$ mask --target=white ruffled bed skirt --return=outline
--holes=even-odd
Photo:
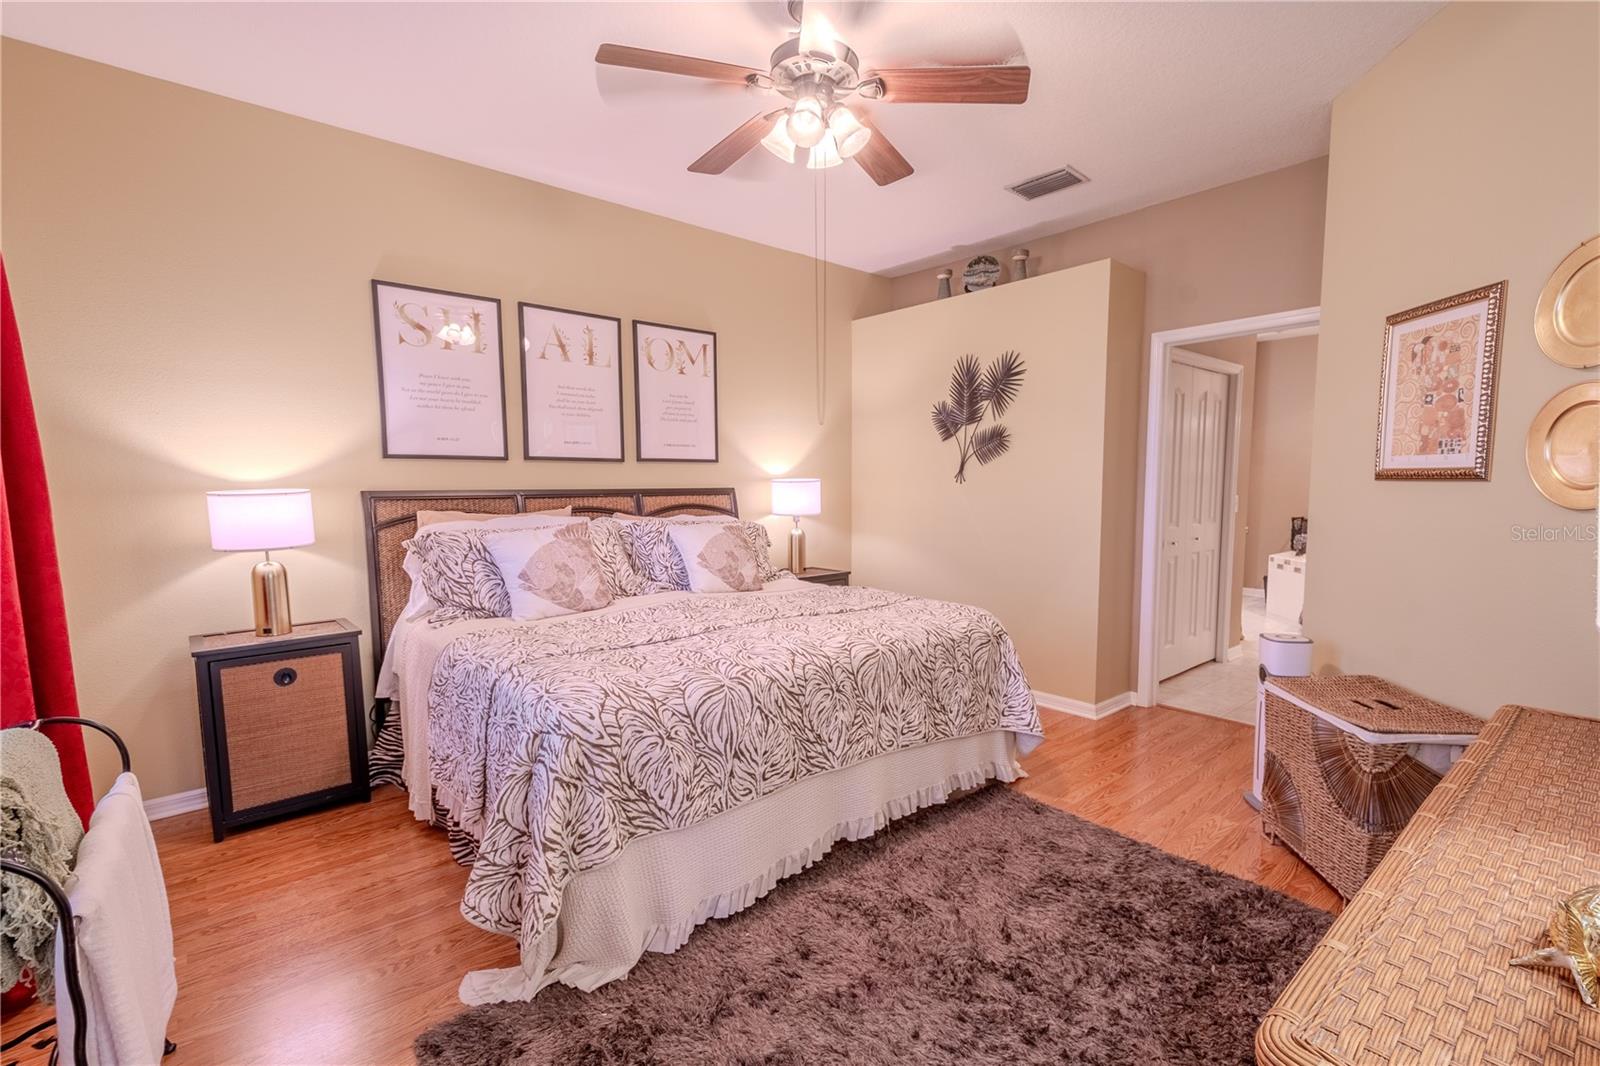
[[[587,991],[627,975],[645,952],[671,953],[686,943],[695,928],[709,919],[727,917],[754,904],[784,878],[799,873],[826,855],[836,841],[868,838],[894,820],[992,780],[1011,782],[1025,776],[1017,762],[1018,739],[1008,731],[997,731],[886,754],[856,765],[812,777],[696,825],[632,840],[614,860],[575,876],[564,892],[560,919],[537,942],[523,946],[520,967],[473,971],[464,977],[458,995],[467,1004],[531,999],[541,988],[559,982]]]

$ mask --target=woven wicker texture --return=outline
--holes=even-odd
[[[1594,784],[1600,757],[1600,722],[1512,705],[1501,708],[1416,814],[1384,860],[1278,999],[1256,1035],[1258,1061],[1264,1066],[1407,1063],[1448,1066],[1600,1066],[1600,1012],[1583,1005],[1570,977],[1555,971],[1510,967],[1509,960],[1537,946],[1558,901],[1595,878],[1600,871],[1600,791]]]
[[[1356,894],[1403,828],[1441,778],[1438,773],[1409,755],[1405,745],[1370,745],[1285,699],[1268,687],[1265,699],[1267,770],[1263,780],[1263,830],[1297,853],[1346,899]]]
[[[374,654],[381,660],[395,622],[405,607],[410,591],[410,580],[404,572],[405,542],[416,533],[415,514],[421,510],[501,514],[555,509],[571,505],[574,515],[603,516],[619,512],[631,514],[687,513],[737,513],[734,491],[717,489],[699,491],[667,490],[658,495],[645,490],[610,490],[578,491],[562,494],[543,491],[501,491],[442,496],[423,492],[416,495],[373,495],[368,504],[369,548],[373,555],[371,574],[376,611],[373,640]]]
[[[219,669],[232,809],[239,811],[351,783],[351,770],[342,651],[337,651],[225,666]],[[292,669],[296,676],[289,685],[278,685],[273,677],[283,669]]]
[[[1483,723],[1482,719],[1427,698],[1379,677],[1368,675],[1329,675],[1298,677],[1272,677],[1271,682],[1295,697],[1369,732],[1380,733],[1477,734]]]
[[[640,514],[649,515],[733,513],[727,495],[722,493],[707,493],[703,494],[647,494],[642,496]]]

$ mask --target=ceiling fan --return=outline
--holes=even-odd
[[[793,102],[753,116],[687,167],[693,173],[720,174],[759,144],[787,162],[795,163],[798,149],[805,149],[805,166],[821,170],[854,159],[880,187],[913,174],[913,167],[864,114],[854,112],[842,102],[851,97],[885,102],[1019,104],[1027,100],[1031,72],[1029,66],[1003,65],[868,69],[863,77],[859,56],[839,38],[824,16],[802,9],[802,0],[790,0],[788,11],[800,24],[800,32],[772,51],[769,70],[609,43],[600,45],[595,58],[598,64],[674,74],[775,92]]]

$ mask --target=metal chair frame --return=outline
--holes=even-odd
[[[64,976],[73,1013],[73,1066],[88,1066],[86,1005],[83,994],[78,960],[75,924],[70,903],[62,887],[47,875],[12,856],[0,856],[0,870],[20,876],[36,884],[47,894],[58,911],[64,961]],[[125,743],[116,732],[103,724],[86,718],[61,716],[41,718],[29,723],[8,727],[41,731],[44,726],[70,724],[92,729],[109,737],[115,745],[120,757],[122,772],[131,772],[131,758]],[[0,1050],[10,1050],[55,1023],[51,1019],[8,1041]],[[49,1058],[52,1066],[58,1061],[60,1042],[58,1038]],[[177,1047],[172,1041],[164,1040],[164,1054],[171,1054]]]

